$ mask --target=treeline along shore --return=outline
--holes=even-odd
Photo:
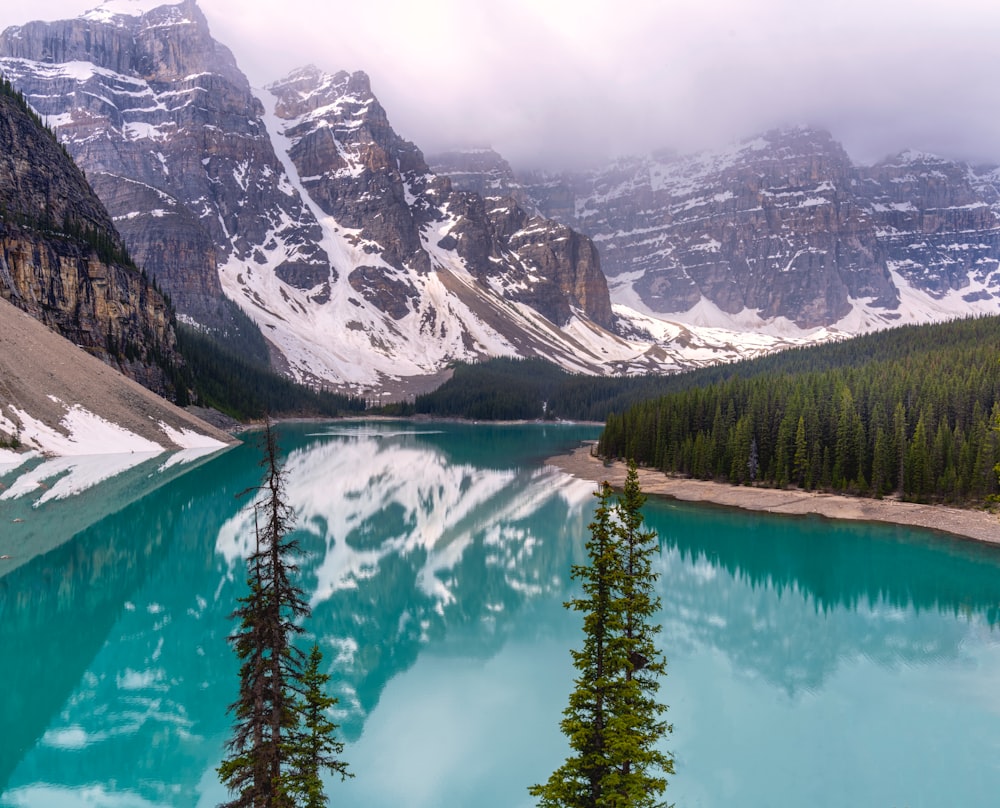
[[[889,495],[912,502],[983,505],[999,492],[997,468],[1000,459],[1000,319],[993,317],[958,321],[939,326],[902,328],[845,342],[813,355],[826,360],[813,367],[778,366],[768,373],[736,373],[726,379],[637,402],[620,413],[610,413],[598,447],[601,457],[631,459],[648,468],[705,481],[861,495],[878,499]]]
[[[667,475],[653,469],[639,468],[639,480],[642,490],[648,495],[770,513],[801,516],[814,515],[837,519],[888,523],[922,528],[1000,546],[1000,516],[988,511],[937,505],[904,502],[897,499],[874,499],[801,490],[739,486]],[[606,480],[618,489],[624,484],[627,468],[625,461],[606,462],[595,454],[593,444],[586,444],[567,454],[549,458],[547,463],[581,479],[590,480],[597,484]]]

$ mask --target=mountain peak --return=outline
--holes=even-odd
[[[361,100],[374,99],[369,76],[363,71],[348,72],[343,70],[332,73],[322,70],[313,64],[309,64],[290,71],[286,76],[264,87],[275,96],[286,96],[295,95],[301,102],[313,98],[326,102],[332,99],[348,96],[354,96]]]
[[[80,15],[80,19],[113,24],[122,24],[124,18],[139,18],[161,9],[173,17],[178,17],[174,22],[194,21],[189,19],[184,19],[185,14],[193,9],[198,9],[195,0],[131,0],[104,0],[106,1]]]
[[[825,152],[832,151],[843,152],[843,148],[828,130],[803,124],[773,129],[764,134],[745,142],[750,143],[762,140],[767,142],[774,148],[786,148],[790,150],[803,153],[808,152]]]
[[[951,161],[934,154],[912,149],[907,149],[892,157],[887,158],[880,164],[884,166],[896,166],[900,167],[918,165],[940,165],[951,164]]]
[[[354,71],[350,76],[348,86],[348,90],[354,94],[363,95],[372,95],[371,83],[368,74],[363,71]]]

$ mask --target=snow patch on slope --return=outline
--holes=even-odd
[[[274,271],[293,249],[281,243],[277,227],[271,242],[277,246],[265,253],[265,262],[251,264],[232,258],[219,271],[223,290],[262,326],[263,332],[287,358],[293,375],[301,381],[316,381],[344,385],[359,392],[380,386],[389,380],[435,373],[452,360],[472,360],[482,355],[510,356],[519,354],[515,346],[458,297],[445,279],[456,282],[504,319],[513,318],[521,328],[542,342],[562,342],[562,352],[571,357],[577,350],[576,339],[570,339],[534,311],[485,292],[454,251],[436,246],[454,223],[448,220],[427,225],[420,237],[436,271],[427,274],[407,273],[404,278],[418,292],[411,311],[396,321],[381,311],[351,287],[347,277],[356,266],[374,265],[389,273],[396,272],[378,256],[365,252],[359,232],[342,226],[312,199],[288,154],[294,143],[286,134],[318,111],[290,120],[281,119],[274,112],[275,98],[260,90],[257,97],[265,107],[264,121],[291,186],[299,194],[323,229],[320,245],[330,257],[336,271],[327,281],[329,288],[325,300],[316,301],[318,289],[303,291],[279,280]],[[624,351],[637,352],[605,332],[604,340],[618,356]],[[587,362],[564,361],[575,369],[587,369]],[[589,343],[599,342],[596,332],[586,335]],[[595,355],[609,352],[607,347],[598,348]]]
[[[78,405],[69,406],[59,425],[62,431],[55,429],[12,405],[8,409],[18,418],[22,444],[32,446],[42,452],[64,456],[72,456],[129,453],[161,453],[165,447],[148,440],[102,418]],[[11,432],[18,427],[0,414],[0,427]],[[62,403],[58,399],[52,398],[55,403]]]
[[[158,425],[173,445],[186,450],[199,450],[203,449],[212,450],[223,448],[226,444],[220,441],[188,428],[176,429],[161,420]]]

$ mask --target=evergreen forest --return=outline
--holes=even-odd
[[[275,373],[266,365],[266,346],[263,351],[265,361],[255,358],[262,351],[254,349],[246,352],[239,349],[260,332],[254,328],[246,327],[244,336],[234,343],[232,339],[225,341],[179,322],[177,328],[178,349],[184,359],[185,383],[193,389],[195,401],[204,406],[214,408],[238,420],[258,419],[266,415],[329,416],[362,412],[366,406],[362,398],[314,390]]]
[[[978,341],[987,355],[976,359],[994,365],[1000,360],[1000,317],[983,317],[932,325],[905,326],[830,343],[789,349],[767,356],[670,375],[652,375],[597,377],[568,373],[546,360],[499,358],[475,364],[457,363],[451,379],[433,392],[417,397],[412,404],[389,406],[386,414],[405,415],[420,414],[488,420],[528,420],[551,419],[605,422],[611,414],[621,414],[643,402],[663,396],[706,388],[740,379],[745,380],[864,368],[873,362],[911,363],[929,351],[944,352],[961,351],[969,341]],[[997,346],[993,356],[988,356],[990,346]],[[968,361],[956,353],[956,361]]]
[[[628,458],[663,471],[712,481],[782,487],[792,486],[880,497],[892,494],[917,502],[980,503],[998,492],[996,467],[1000,460],[1000,318],[987,317],[930,326],[900,328],[831,345],[790,352],[745,365],[725,379],[670,392],[609,415],[598,449],[605,457]]]

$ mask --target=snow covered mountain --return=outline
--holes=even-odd
[[[613,300],[649,314],[686,323],[798,336],[824,326],[851,334],[905,322],[927,322],[978,313],[1000,313],[1000,172],[995,168],[981,169],[909,151],[869,167],[857,166],[827,132],[806,128],[773,131],[722,151],[683,156],[665,153],[622,159],[597,171],[555,176],[536,174],[516,179],[514,189],[527,195],[539,211],[590,235],[599,247]],[[456,170],[464,183],[471,182],[467,161],[441,156],[435,165],[443,174]],[[502,191],[506,176],[493,161],[487,177]]]
[[[0,36],[0,69],[25,95],[85,171],[135,257],[171,295],[182,317],[220,331],[232,326],[226,300],[236,301],[258,324],[272,346],[272,362],[297,379],[351,392],[380,390],[399,395],[425,388],[453,361],[500,355],[544,356],[569,369],[594,373],[663,370],[736,358],[789,345],[786,339],[684,327],[612,306],[594,242],[569,227],[537,215],[512,199],[454,189],[449,180],[430,171],[419,149],[395,134],[364,73],[326,73],[309,66],[261,90],[253,90],[229,50],[215,41],[195,0],[111,0],[76,19],[8,28]]]
[[[203,16],[193,3],[169,5],[123,1],[98,7],[77,19],[6,29],[0,36],[0,69],[25,95],[70,152],[109,211],[136,261],[166,288],[181,313],[207,325],[225,323],[217,265],[234,257],[251,260],[259,246],[274,238],[276,246],[296,242],[294,260],[324,264],[327,259],[312,246],[319,228],[288,184],[260,118],[261,109],[231,53],[212,39]]]

